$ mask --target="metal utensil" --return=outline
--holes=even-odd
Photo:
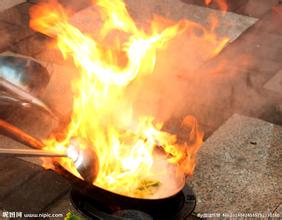
[[[68,147],[67,152],[55,152],[46,150],[24,149],[14,149],[0,148],[0,157],[63,157],[70,158],[73,162],[77,170],[83,179],[88,182],[92,184],[95,180],[97,176],[98,172],[98,159],[95,151],[88,147],[84,149],[80,146],[81,142],[77,139],[73,139]]]
[[[49,114],[54,118],[57,119],[56,115],[53,112],[46,104],[37,97],[41,91],[45,88],[49,80],[50,76],[47,70],[42,65],[31,58],[27,57],[15,56],[10,55],[8,56],[0,56],[0,106],[11,105],[16,105],[24,107],[34,106],[44,111]]]
[[[0,155],[2,152],[2,156],[8,156],[29,157],[33,156],[42,157],[68,157],[72,159],[77,170],[83,179],[88,182],[92,184],[96,178],[98,173],[99,167],[99,163],[97,155],[90,143],[86,140],[77,137],[71,139],[69,144],[67,147],[68,151],[64,153],[59,153],[42,150],[45,146],[43,142],[28,134],[16,127],[0,119],[0,134],[3,134],[15,140],[28,146],[37,149],[33,150],[5,149],[0,149]]]
[[[0,157],[67,157],[69,156],[65,153],[57,153],[50,151],[43,150],[27,149],[16,149],[0,148]]]
[[[51,116],[56,119],[57,119],[57,117],[53,112],[44,102],[27,92],[21,88],[11,83],[0,76],[0,90],[3,90],[0,94],[1,95],[2,94],[1,100],[2,99],[6,99],[6,101],[21,104],[22,106],[31,105],[35,106],[40,109],[46,112]]]

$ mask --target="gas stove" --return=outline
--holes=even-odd
[[[186,183],[182,190],[172,197],[168,198],[164,200],[157,200],[155,205],[150,205],[146,204],[147,200],[144,199],[143,203],[136,209],[130,209],[130,204],[122,203],[113,206],[113,205],[102,204],[99,197],[94,197],[89,194],[75,188],[73,188],[70,195],[73,206],[84,216],[89,219],[100,220],[156,220],[162,219],[171,220],[181,220],[185,219],[192,214],[196,204],[196,200],[195,195],[190,187]]]

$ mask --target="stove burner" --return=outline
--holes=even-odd
[[[167,199],[163,205],[163,209],[157,209],[146,210],[145,206],[140,208],[140,210],[129,209],[120,207],[111,207],[103,205],[99,202],[99,198],[95,198],[85,194],[74,188],[72,189],[71,194],[71,201],[74,207],[83,215],[90,219],[97,220],[151,220],[155,219],[178,220],[182,220],[187,218],[193,211],[195,207],[196,203],[196,199],[194,194],[190,187],[186,184],[182,190],[172,199]],[[146,200],[143,201],[146,203]]]

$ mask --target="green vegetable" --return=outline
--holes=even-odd
[[[84,219],[70,212],[69,211],[64,219],[65,220],[84,220]]]

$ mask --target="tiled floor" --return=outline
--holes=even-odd
[[[244,1],[233,1],[229,0],[230,12],[222,19],[222,23],[232,23],[231,28],[221,27],[220,34],[229,36],[234,41],[224,48],[218,56],[205,60],[195,71],[198,77],[191,79],[186,101],[182,114],[195,114],[205,132],[207,140],[199,155],[197,168],[191,182],[198,199],[197,212],[250,212],[255,211],[270,212],[275,211],[281,215],[281,176],[279,172],[281,168],[281,148],[282,102],[279,80],[282,67],[281,59],[282,55],[282,7],[278,5],[278,1]],[[69,184],[59,175],[18,159],[0,159],[0,210],[20,210],[36,212],[50,211],[55,213],[61,210],[66,213],[69,209],[75,212],[68,199]],[[62,65],[61,55],[53,51],[46,52],[48,38],[32,31],[28,27],[28,8],[37,1],[30,1],[0,12],[0,32],[3,36],[0,40],[0,52],[9,50],[13,52],[32,56],[43,61],[53,75],[46,93],[42,98],[49,103],[57,103],[53,107],[62,114],[67,114],[71,107],[71,99],[60,98],[50,95],[53,92],[66,94],[69,86],[70,78],[66,78],[58,73],[66,70]],[[205,24],[207,15],[211,12],[220,13],[214,9],[199,7],[199,1],[182,0],[177,2],[172,0],[160,1],[142,0],[138,1],[126,0],[133,16],[140,20],[145,19],[155,13],[160,13],[174,19],[185,17]],[[19,126],[28,132],[40,138],[47,135],[50,124],[50,120],[38,112],[28,116],[26,112],[11,109],[0,116]],[[73,1],[71,8],[74,12],[85,8],[89,5],[88,1]],[[18,144],[0,136],[0,143],[10,147]],[[56,87],[57,81],[64,81],[64,87]],[[234,115],[233,113],[238,113],[252,117]],[[70,5],[70,1],[61,1],[66,5]],[[210,8],[216,8],[216,4],[211,4]],[[56,65],[49,58],[55,58]],[[241,16],[250,15],[254,17]],[[41,193],[46,191],[50,193]]]

